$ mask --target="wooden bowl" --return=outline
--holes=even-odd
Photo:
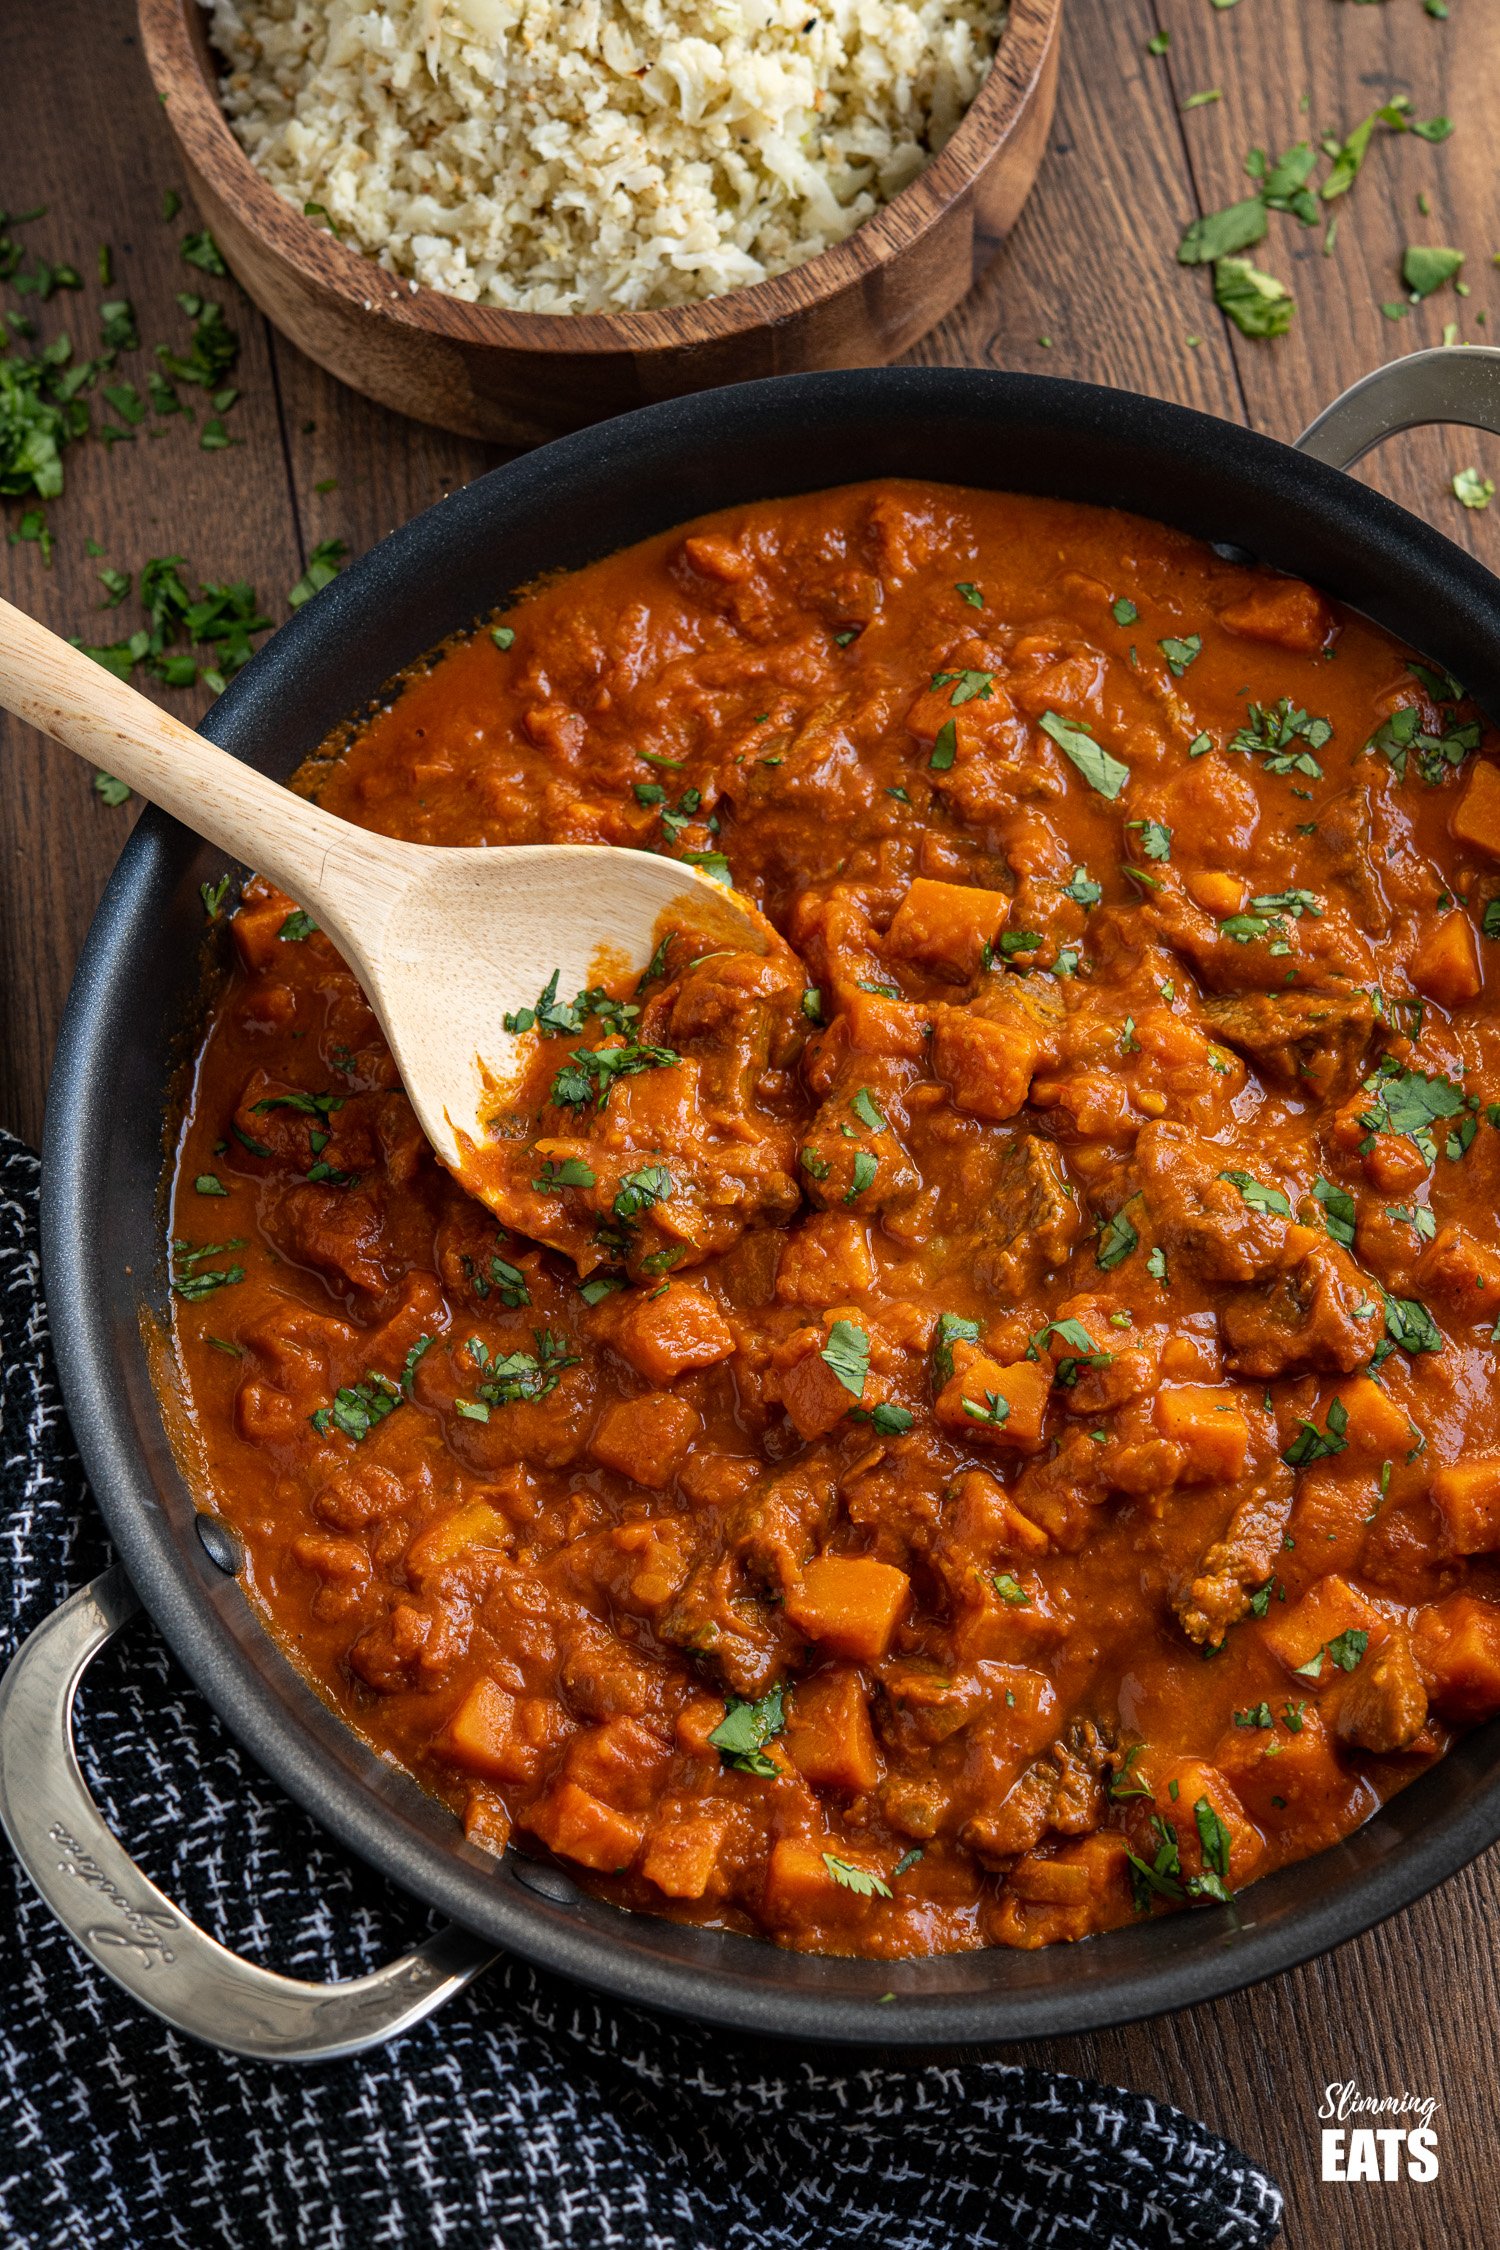
[[[200,208],[238,279],[270,320],[315,361],[358,390],[414,418],[470,436],[525,445],[659,398],[780,372],[887,363],[950,311],[991,257],[1019,214],[1040,165],[1055,103],[1062,0],[1011,0],[1009,23],[983,87],[953,138],[920,175],[849,238],[792,271],[709,300],[656,311],[569,315],[521,314],[464,302],[393,275],[297,212],[256,170],[236,140],[218,103],[217,72],[197,0],[138,0],[143,46]]]

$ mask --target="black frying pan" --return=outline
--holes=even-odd
[[[124,1567],[69,1602],[29,1643],[0,1692],[0,1813],[37,1883],[100,1964],[180,2027],[246,2052],[304,2058],[354,2050],[416,2019],[502,1947],[619,1997],[749,2032],[882,2045],[995,2041],[1076,2032],[1211,1998],[1311,1957],[1415,1899],[1500,1835],[1500,1720],[1478,1731],[1343,1844],[1251,1887],[1234,1902],[1032,1954],[1001,1950],[899,1964],[812,1958],[619,1911],[583,1896],[561,1872],[470,1849],[449,1812],[363,1746],[321,1703],[268,1638],[233,1579],[233,1543],[196,1511],[167,1441],[142,1338],[142,1306],[164,1319],[162,1169],[167,1090],[201,1010],[199,883],[223,872],[211,850],[162,814],[148,810],[123,853],[87,941],[63,1025],[46,1122],[43,1225],[47,1292],[63,1388],[85,1465]],[[1405,511],[1328,466],[1417,421],[1456,419],[1500,430],[1500,352],[1422,353],[1370,377],[1309,432],[1305,453],[1188,409],[1067,381],[960,370],[885,370],[780,378],[665,403],[560,440],[478,480],[391,536],[275,635],[212,710],[205,733],[280,777],[403,666],[542,571],[577,566],[710,508],[878,476],[913,476],[1111,504],[1151,516],[1309,579],[1424,650],[1500,714],[1500,585],[1473,560]],[[86,1659],[132,1608],[130,1586],[243,1746],[340,1840],[461,1927],[357,1986],[305,1987],[236,1961],[183,1921],[109,1838],[71,1763],[66,1710]]]

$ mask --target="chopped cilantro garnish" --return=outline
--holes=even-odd
[[[1298,1468],[1342,1452],[1347,1448],[1348,1413],[1342,1401],[1336,1398],[1329,1403],[1325,1431],[1319,1431],[1313,1421],[1303,1420],[1296,1438],[1282,1456],[1288,1465]]]
[[[247,1238],[234,1238],[195,1247],[181,1237],[171,1243],[169,1264],[171,1287],[176,1294],[188,1301],[199,1301],[220,1288],[237,1284],[244,1280],[245,1270],[239,1263],[223,1268],[209,1268],[203,1262],[244,1247]]]
[[[587,1188],[596,1184],[596,1175],[587,1164],[578,1159],[569,1158],[559,1163],[544,1159],[539,1179],[532,1180],[531,1185],[536,1192],[550,1193],[562,1188]]]
[[[1291,1205],[1284,1191],[1265,1186],[1248,1173],[1238,1170],[1224,1170],[1217,1176],[1236,1187],[1248,1208],[1259,1212],[1290,1217]]]
[[[982,1332],[980,1323],[955,1314],[944,1312],[939,1315],[934,1331],[932,1351],[934,1383],[940,1386],[946,1384],[954,1375],[953,1346],[957,1341],[977,1342]]]
[[[291,608],[299,608],[335,579],[349,551],[345,541],[333,537],[317,543],[310,552],[303,575],[289,591],[287,598]]]
[[[869,1361],[869,1337],[863,1329],[844,1319],[834,1322],[819,1356],[835,1375],[842,1386],[857,1399],[861,1399],[867,1382]]]
[[[1402,262],[1402,278],[1409,291],[1417,298],[1424,299],[1432,295],[1447,281],[1457,276],[1465,262],[1465,254],[1451,247],[1414,245],[1406,247]]]
[[[387,1377],[368,1369],[364,1381],[338,1389],[331,1405],[317,1409],[309,1418],[314,1428],[325,1438],[335,1428],[355,1443],[359,1443],[402,1402],[402,1389]]]
[[[1223,255],[1213,266],[1215,302],[1247,337],[1269,339],[1288,332],[1296,310],[1294,295],[1283,282],[1255,267],[1248,259]]]
[[[1122,1210],[1111,1218],[1102,1230],[1096,1255],[1096,1261],[1101,1270],[1112,1271],[1138,1248],[1139,1234]]]
[[[729,1697],[725,1717],[706,1739],[719,1750],[724,1765],[762,1777],[775,1777],[782,1769],[764,1751],[765,1744],[781,1734],[785,1724],[783,1692],[778,1686],[755,1702]]]
[[[991,700],[995,674],[974,669],[933,674],[931,685],[934,690],[951,684],[953,691],[949,700],[954,708],[976,699],[986,701]]]
[[[1116,799],[1130,778],[1130,767],[1114,757],[1088,734],[1064,720],[1051,710],[1043,713],[1039,722],[1043,730],[1063,751],[1090,786],[1107,798]]]
[[[822,1856],[825,1865],[837,1885],[860,1897],[877,1896],[888,1900],[892,1895],[888,1882],[878,1875],[847,1862],[825,1851]]]
[[[1345,1248],[1352,1248],[1355,1240],[1356,1205],[1352,1193],[1319,1175],[1312,1188],[1313,1197],[1323,1208],[1326,1228],[1331,1238]]]

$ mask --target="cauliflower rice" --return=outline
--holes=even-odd
[[[343,238],[395,273],[462,299],[530,313],[657,308],[720,294],[793,267],[847,237],[943,147],[983,82],[1005,19],[1004,0],[382,0],[203,0],[225,70],[220,94],[235,133],[260,171],[294,206],[320,205]]]

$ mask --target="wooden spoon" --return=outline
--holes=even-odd
[[[717,943],[765,954],[780,942],[754,907],[692,868],[645,852],[590,844],[438,849],[396,841],[338,819],[218,748],[13,606],[0,600],[0,703],[277,884],[311,915],[355,974],[378,1017],[421,1125],[436,1155],[476,1194],[485,1195],[481,1170],[465,1171],[465,1147],[482,1147],[498,1090],[517,1074],[519,1043],[502,1018],[534,1002],[555,969],[564,998],[600,979],[646,966],[664,927],[682,922]]]

